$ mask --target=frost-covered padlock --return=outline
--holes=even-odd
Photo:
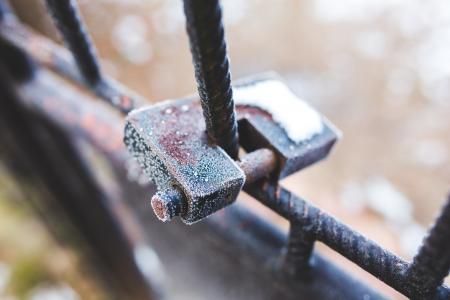
[[[243,186],[245,179],[244,173],[237,165],[219,146],[209,145],[201,106],[198,99],[186,99],[165,102],[133,111],[128,115],[125,130],[125,142],[129,150],[137,159],[146,174],[158,187],[158,194],[152,198],[152,206],[157,216],[164,221],[170,220],[174,215],[179,215],[185,223],[189,224],[202,219],[233,202]]]
[[[155,105],[134,110],[128,115],[125,130],[125,142],[129,150],[137,159],[147,175],[158,187],[158,192],[152,199],[152,206],[159,219],[166,221],[179,214],[183,221],[189,224],[200,220],[233,202],[237,197],[245,182],[244,172],[238,166],[220,147],[210,144],[206,133],[202,110],[198,97],[192,97],[187,99],[166,101]],[[276,155],[278,167],[273,175],[281,179],[327,156],[338,136],[337,130],[323,117],[307,104],[295,96],[276,75],[271,74],[250,78],[234,85],[234,98],[238,118],[240,145],[248,152],[263,148],[271,149]]]

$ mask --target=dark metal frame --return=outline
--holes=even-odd
[[[214,242],[206,241],[207,252],[221,255],[223,260],[240,269],[245,274],[258,274],[253,281],[239,276],[243,285],[256,282],[265,295],[293,298],[302,295],[307,298],[334,299],[360,299],[366,294],[376,300],[381,297],[313,253],[314,240],[321,241],[406,296],[417,299],[450,299],[450,289],[442,284],[450,265],[450,198],[412,263],[408,263],[278,185],[276,180],[266,179],[246,187],[246,191],[262,203],[290,221],[291,228],[285,252],[283,235],[249,212],[235,204],[198,225],[186,228],[179,224],[162,225],[152,221],[150,226],[143,227],[143,236],[148,235],[156,248],[168,249],[175,238],[183,240],[183,233],[196,240],[204,238],[219,241],[221,248],[213,247]],[[10,111],[2,110],[2,138],[24,150],[19,152],[13,145],[4,152],[15,158],[26,158],[28,169],[37,171],[43,179],[42,183],[64,207],[75,225],[85,222],[81,234],[98,255],[109,252],[96,240],[102,233],[89,232],[91,226],[106,226],[88,217],[93,215],[86,203],[75,209],[72,205],[81,197],[98,194],[89,170],[73,145],[75,139],[86,140],[102,153],[114,167],[125,195],[140,193],[142,189],[123,179],[123,166],[127,156],[122,147],[112,148],[101,136],[99,124],[108,137],[121,137],[121,130],[116,126],[123,121],[113,111],[102,108],[93,109],[87,96],[70,97],[76,92],[67,85],[52,86],[53,75],[47,73],[41,66],[47,67],[93,91],[96,96],[105,100],[126,113],[139,98],[101,74],[96,58],[72,0],[56,1],[47,0],[48,4],[75,59],[76,64],[64,55],[64,50],[45,39],[30,32],[11,18],[6,18],[8,10],[1,10],[2,22],[0,34],[4,39],[0,50],[2,55],[13,48],[17,62],[37,61],[39,70],[32,80],[15,76],[7,62],[2,58],[2,90],[9,92]],[[200,97],[204,110],[208,131],[212,140],[222,146],[232,157],[236,157],[237,137],[229,69],[218,1],[212,0],[202,8],[200,0],[185,0],[185,8]],[[125,252],[113,251],[109,258],[99,258],[105,265],[119,263],[118,268],[134,266],[131,271],[142,284],[135,289],[148,293],[131,296],[129,286],[117,279],[113,285],[125,287],[130,299],[143,299],[152,297],[152,289],[130,256],[133,247],[127,241],[127,233],[121,231],[121,224],[116,225],[117,230],[107,235],[115,247],[123,245]],[[73,190],[63,174],[52,173],[50,166],[65,161],[72,178],[85,180],[83,186],[93,186],[85,195],[71,194],[72,200],[65,195]],[[116,223],[108,198],[99,196],[94,203],[103,203],[94,213],[107,216],[110,224]],[[144,223],[149,223],[148,216],[142,215],[141,204],[133,202],[130,209]],[[65,99],[49,110],[48,102],[53,94]],[[228,267],[216,266],[216,276],[229,279],[229,274],[219,274]],[[52,153],[64,153],[59,162],[48,156],[47,149]],[[86,127],[83,121],[89,115],[95,124]],[[6,133],[10,129],[15,129],[17,140]],[[194,256],[199,247],[187,246]],[[35,132],[35,123],[42,127],[42,132]],[[14,104],[17,109],[14,119],[9,113],[14,110]],[[117,269],[108,275],[117,278]],[[49,139],[55,141],[55,145],[46,145]],[[35,147],[43,150],[37,153],[30,150]],[[33,70],[23,63],[25,72]],[[53,182],[59,177],[60,185]],[[226,243],[231,240],[236,244]]]

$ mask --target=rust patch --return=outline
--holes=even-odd
[[[238,119],[242,119],[254,116],[259,116],[264,117],[270,120],[271,121],[273,121],[272,115],[266,111],[262,109],[259,108],[246,105],[238,105],[236,106],[236,110],[238,117]]]
[[[160,198],[154,197],[153,197],[151,201],[152,209],[153,207],[154,212],[159,219],[166,222],[167,216],[163,202],[158,199]]]
[[[187,134],[188,133],[175,131],[170,131],[157,140],[163,148],[165,152],[175,159],[178,163],[183,164],[189,164],[193,163],[193,159],[191,154],[189,150],[185,146]]]

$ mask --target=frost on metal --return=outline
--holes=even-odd
[[[180,216],[185,223],[196,222],[231,203],[235,200],[244,183],[245,175],[233,160],[219,147],[212,144],[208,139],[200,101],[196,96],[185,100],[166,101],[156,105],[135,110],[128,115],[125,131],[125,141],[129,150],[136,158],[145,172],[158,187],[159,191],[176,190],[182,193],[181,210]],[[337,139],[335,128],[304,102],[295,97],[283,84],[272,77],[256,77],[236,85],[234,90],[238,100],[236,109],[239,126],[240,144],[248,153],[263,148],[271,149],[277,157],[279,166],[276,170],[278,178],[283,178],[326,157]],[[281,107],[276,106],[271,103],[281,103]]]
[[[135,156],[146,173],[161,191],[173,185],[182,192],[185,198],[181,206],[181,217],[185,223],[193,223],[228,205],[235,200],[244,183],[245,175],[237,165],[221,148],[208,143],[202,111],[199,101],[193,100],[179,100],[175,101],[169,101],[136,110],[129,114],[125,130],[125,142],[130,152]]]
[[[279,80],[272,79],[270,80],[257,81],[251,84],[241,86],[235,89],[233,94],[236,105],[246,105],[260,108],[270,113],[274,121],[282,126],[292,141],[298,143],[308,139],[322,132],[324,128],[324,124],[321,116],[308,104],[291,92],[288,87]]]
[[[127,123],[125,129],[125,134],[124,141],[127,146],[128,151],[135,157],[142,169],[144,173],[148,178],[151,182],[159,187],[165,187],[171,184],[172,179],[167,169],[162,161],[158,157],[149,147],[145,142],[144,139],[130,123]]]

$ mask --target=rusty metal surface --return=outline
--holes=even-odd
[[[38,34],[31,29],[21,24],[16,20],[12,18],[5,18],[0,27],[0,32],[4,37],[23,49],[37,62],[47,67],[82,87],[87,88],[92,88],[92,93],[116,107],[123,112],[129,112],[133,107],[138,106],[145,101],[143,97],[121,85],[113,79],[107,76],[102,76],[102,79],[93,88],[85,81],[76,64],[70,52],[53,41],[43,36]]]
[[[304,295],[314,295],[321,298],[331,298],[356,299],[362,295],[377,298],[375,294],[347,278],[345,274],[333,272],[327,275],[325,271],[328,267],[328,263],[315,265],[314,253],[310,253],[315,240],[320,240],[404,294],[415,298],[432,299],[449,299],[449,291],[447,287],[439,286],[435,292],[425,288],[422,284],[418,286],[412,285],[405,276],[410,265],[354,231],[318,209],[308,204],[298,197],[274,184],[261,183],[247,189],[261,201],[294,223],[291,232],[291,240],[286,254],[291,263],[300,263],[303,270],[300,274],[309,275],[306,270],[320,273],[325,276],[318,279],[318,285],[303,286],[300,290]],[[244,256],[249,253],[259,257],[254,259],[248,259],[248,265],[242,268],[256,273],[262,270],[257,263],[267,261],[265,254],[269,253],[268,249],[273,249],[269,242],[275,242],[278,238],[264,225],[255,221],[253,217],[247,215],[235,225],[230,219],[220,219],[221,211],[210,219],[216,221],[227,229]],[[67,126],[65,117],[58,116],[59,108],[52,107],[53,111],[44,113],[44,120],[50,115],[68,130],[60,134],[78,135],[91,141],[95,141],[97,137],[92,133],[98,130],[94,127],[79,127],[80,131],[73,130],[80,121],[81,114],[75,113],[75,119],[72,125]],[[301,159],[292,161],[293,169],[299,169],[324,157],[328,152],[334,140],[328,136],[322,141],[317,141],[315,155],[302,154],[300,150],[296,153]],[[268,274],[261,274],[257,281],[273,283],[278,286],[282,286],[282,292],[294,297],[300,296],[295,294],[299,289],[293,286],[293,282],[306,282],[304,277],[291,276],[288,281],[284,278],[280,280]],[[65,92],[70,91],[71,87],[52,86],[50,75],[48,85],[44,88],[49,90],[47,97],[57,90],[63,91],[59,96],[65,98]],[[34,100],[33,87],[28,90],[30,100],[28,104],[44,112],[42,102],[35,104]],[[240,240],[242,229],[248,226],[255,239]],[[276,264],[268,264],[266,271],[274,269],[279,276],[287,275]],[[73,104],[73,99],[68,101],[73,105],[72,109],[85,104],[82,99],[85,96],[81,95]],[[270,139],[260,133],[261,147]],[[443,238],[441,230],[436,229],[431,236]],[[284,162],[289,162],[289,153],[284,153],[281,149],[279,155],[286,157]],[[281,176],[287,175],[293,170],[287,169],[281,169]],[[448,268],[446,261],[448,253],[443,253],[444,268]],[[328,276],[333,275],[346,283],[339,283]],[[224,260],[235,260],[236,252]],[[204,226],[218,224],[210,221],[202,224]],[[68,142],[62,139],[60,146],[67,146]],[[439,277],[435,275],[429,275],[441,282]],[[127,184],[122,181],[122,188],[126,189]],[[120,154],[118,164],[114,165],[120,169]],[[305,235],[306,239],[294,239]],[[226,243],[223,248],[232,248]],[[333,288],[323,290],[326,285]],[[41,78],[42,74],[38,72],[37,78]],[[261,228],[264,234],[257,233]],[[262,131],[263,127],[259,127],[257,131]],[[103,146],[101,142],[96,145]],[[226,242],[221,238],[221,243]],[[123,154],[123,150],[117,150]],[[79,157],[75,159],[80,161]]]
[[[263,148],[252,152],[245,155],[239,160],[238,165],[243,171],[246,177],[245,184],[253,183],[263,178],[268,176],[276,169],[277,165],[277,158],[274,152],[268,149]]]
[[[46,3],[49,10],[59,30],[72,53],[82,74],[85,81],[89,84],[93,86],[102,80],[102,74],[95,49],[85,27],[76,2],[69,0],[47,0]]]
[[[248,152],[268,148],[260,153],[249,156],[243,162],[246,169],[243,173],[232,160],[208,139],[205,123],[202,117],[204,106],[195,96],[187,99],[166,102],[132,111],[127,118],[124,141],[130,151],[137,159],[149,178],[157,185],[160,191],[152,200],[152,205],[156,214],[161,220],[168,221],[178,214],[188,224],[198,221],[234,202],[244,183],[244,175],[246,170],[249,176],[245,182],[249,183],[266,176],[276,169],[276,177],[283,178],[326,157],[337,139],[335,131],[327,123],[322,131],[307,140],[299,142],[292,141],[283,127],[272,119],[270,113],[260,108],[241,105],[236,107],[241,135],[241,144]],[[260,84],[273,79],[273,77],[255,77],[235,86],[236,90],[256,83]],[[297,126],[302,126],[301,121]]]
[[[152,106],[135,110],[128,115],[124,140],[129,150],[138,160],[143,167],[147,175],[162,190],[175,185],[184,195],[181,207],[181,217],[183,221],[189,224],[200,220],[233,202],[243,186],[245,178],[244,174],[232,159],[219,147],[210,145],[205,130],[205,123],[202,117],[200,102],[192,100],[180,100],[176,101],[169,101]]]
[[[151,200],[151,204],[154,212],[158,219],[164,222],[172,220],[175,216],[179,216],[182,212],[182,207],[183,201],[186,201],[184,194],[174,187],[170,187],[156,192],[153,196]]]

